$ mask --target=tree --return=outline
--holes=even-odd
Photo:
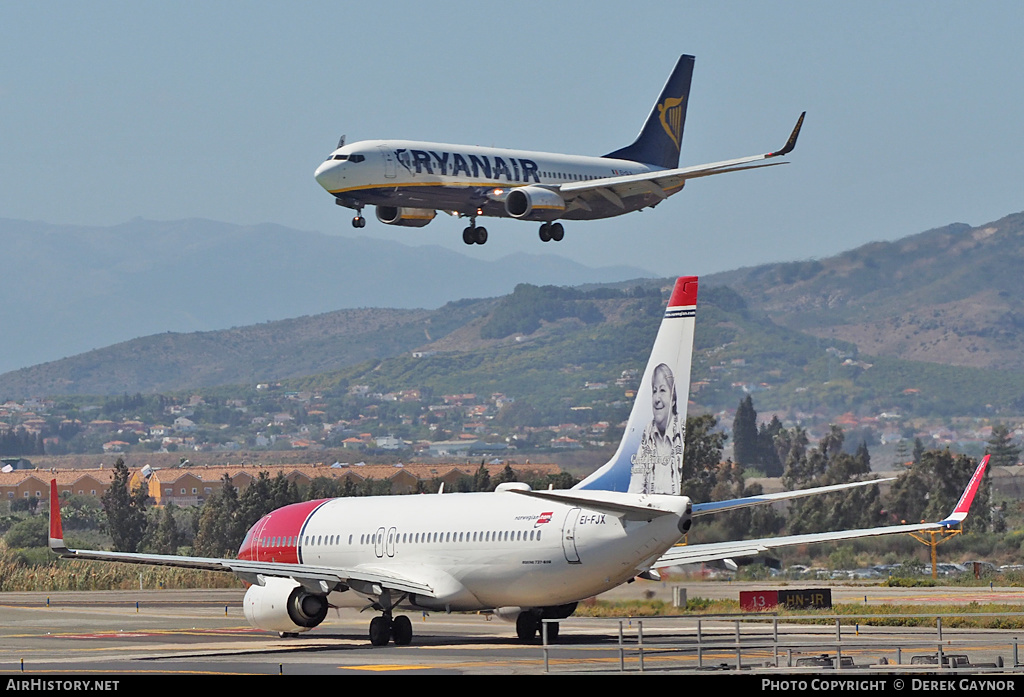
[[[915,438],[913,452],[913,463],[919,463],[925,451],[925,447],[921,439],[919,437]]]
[[[716,431],[717,420],[713,415],[705,414],[694,417],[687,417],[684,437],[683,490],[691,499],[698,502],[711,500],[712,491],[717,483],[719,467],[722,461],[722,452],[727,436],[720,431]]]
[[[733,424],[733,458],[739,465],[750,466],[758,463],[758,439],[757,414],[753,406],[751,395],[747,395],[739,404],[736,411]]]
[[[519,481],[515,472],[507,462],[502,471],[494,480],[495,485],[496,484],[516,482]]]
[[[239,546],[244,531],[239,531],[237,521],[239,504],[237,491],[229,476],[224,474],[222,490],[208,499],[203,507],[193,548],[199,555],[206,556],[222,557],[234,554]]]
[[[145,506],[148,495],[146,488],[141,484],[129,493],[130,472],[123,459],[119,457],[114,466],[114,475],[110,486],[101,498],[107,520],[108,532],[112,538],[114,551],[136,552],[145,534],[147,524],[145,512]]]
[[[473,490],[479,492],[485,492],[491,490],[491,480],[489,472],[484,463],[482,463],[474,476]]]
[[[48,523],[46,518],[42,516],[33,516],[12,525],[4,536],[4,541],[9,548],[43,547],[47,546],[48,528]]]
[[[855,488],[838,492],[795,500],[790,504],[789,528],[791,533],[796,534],[876,526],[882,522],[882,507],[878,485]],[[864,442],[853,455],[842,451],[845,435],[840,427],[832,425],[817,447],[807,451],[798,447],[792,450],[783,479],[784,486],[789,490],[844,483],[861,479],[870,472],[870,455]],[[799,437],[794,435],[788,440],[799,441]]]
[[[917,462],[894,483],[889,498],[889,509],[900,522],[915,523],[921,521],[941,520],[953,510],[977,466],[977,462],[968,456],[955,455],[947,449],[926,451]],[[991,522],[989,464],[972,504],[970,514],[964,523],[964,529],[985,530]]]
[[[758,465],[768,477],[777,477],[782,475],[784,471],[783,463],[776,450],[775,439],[784,429],[782,423],[777,416],[773,416],[771,421],[767,424],[762,424],[758,431]]]
[[[174,516],[176,507],[172,502],[163,508],[158,521],[154,521],[153,531],[148,540],[148,548],[158,554],[177,554],[181,542],[182,536],[178,529]]]
[[[1022,449],[1012,442],[1012,434],[1009,428],[1004,424],[997,424],[992,427],[992,433],[988,441],[987,452],[991,455],[989,467],[1005,466],[1013,466],[1017,464]]]

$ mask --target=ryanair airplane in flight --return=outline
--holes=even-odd
[[[385,224],[419,228],[429,223],[439,210],[470,220],[462,235],[465,244],[485,244],[488,230],[476,223],[478,217],[505,217],[540,222],[539,234],[542,241],[562,241],[565,232],[561,220],[589,220],[607,218],[653,206],[682,189],[687,179],[778,164],[758,162],[786,155],[794,148],[805,114],[801,115],[785,146],[779,151],[680,169],[678,165],[694,61],[694,56],[681,56],[635,142],[601,157],[536,152],[452,144],[391,140],[367,140],[346,145],[343,135],[336,150],[315,171],[316,181],[335,197],[336,204],[356,210],[352,223],[357,229],[365,226],[362,208],[375,205],[377,218]]]

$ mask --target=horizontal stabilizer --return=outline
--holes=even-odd
[[[674,514],[674,511],[650,507],[644,507],[607,500],[607,496],[602,496],[600,492],[595,491],[593,496],[586,492],[578,490],[569,490],[575,493],[569,494],[558,491],[533,491],[517,489],[511,489],[513,493],[555,502],[567,505],[579,507],[623,517],[627,520],[641,520],[648,521],[660,516]]]

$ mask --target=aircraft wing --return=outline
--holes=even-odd
[[[693,516],[698,516],[757,505],[821,494],[895,480],[894,478],[877,479],[811,488],[800,490],[780,492],[772,494],[765,494],[735,499],[701,503],[693,505]]]
[[[599,196],[625,209],[622,199],[641,194],[653,194],[664,199],[682,187],[686,180],[724,173],[784,164],[784,162],[759,163],[764,160],[786,155],[794,149],[806,112],[802,112],[784,148],[777,151],[741,158],[696,166],[613,177],[563,184],[556,188],[570,205],[575,199]],[[586,203],[577,201],[577,206],[586,207]]]
[[[69,558],[195,569],[234,573],[247,582],[262,585],[256,577],[265,576],[291,578],[304,585],[323,590],[334,589],[338,584],[363,586],[374,585],[399,591],[434,597],[435,593],[431,585],[386,569],[344,568],[340,567],[255,561],[225,558],[200,557],[69,549],[64,544],[56,482],[52,479],[50,495],[50,521],[49,548],[60,556]]]
[[[947,518],[941,521],[930,523],[896,525],[862,529],[815,533],[748,540],[678,546],[670,549],[650,567],[655,569],[675,565],[704,562],[746,556],[752,556],[773,549],[787,546],[828,541],[913,532],[924,530],[934,530],[953,527],[965,519],[989,461],[990,456],[986,455],[976,469],[955,508]]]

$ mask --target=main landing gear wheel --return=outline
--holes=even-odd
[[[404,615],[400,615],[394,618],[392,625],[392,638],[396,646],[406,646],[411,643],[413,635],[412,623],[408,617]]]
[[[488,238],[488,233],[485,227],[477,227],[472,225],[465,228],[463,232],[463,242],[468,245],[477,244],[485,244]]]
[[[539,237],[543,242],[554,241],[561,241],[564,237],[564,226],[560,223],[543,223],[540,228],[539,233]]]
[[[536,638],[540,625],[540,618],[530,612],[523,612],[518,615],[516,622],[516,630],[518,638],[523,641],[531,641]]]
[[[411,643],[413,636],[413,628],[410,620],[405,614],[392,618],[389,611],[387,614],[376,617],[371,620],[369,630],[370,643],[374,646],[386,646],[392,639],[397,646],[406,646]]]
[[[373,646],[384,646],[389,642],[392,632],[392,622],[387,618],[383,616],[379,616],[372,619],[369,628],[369,638]]]

